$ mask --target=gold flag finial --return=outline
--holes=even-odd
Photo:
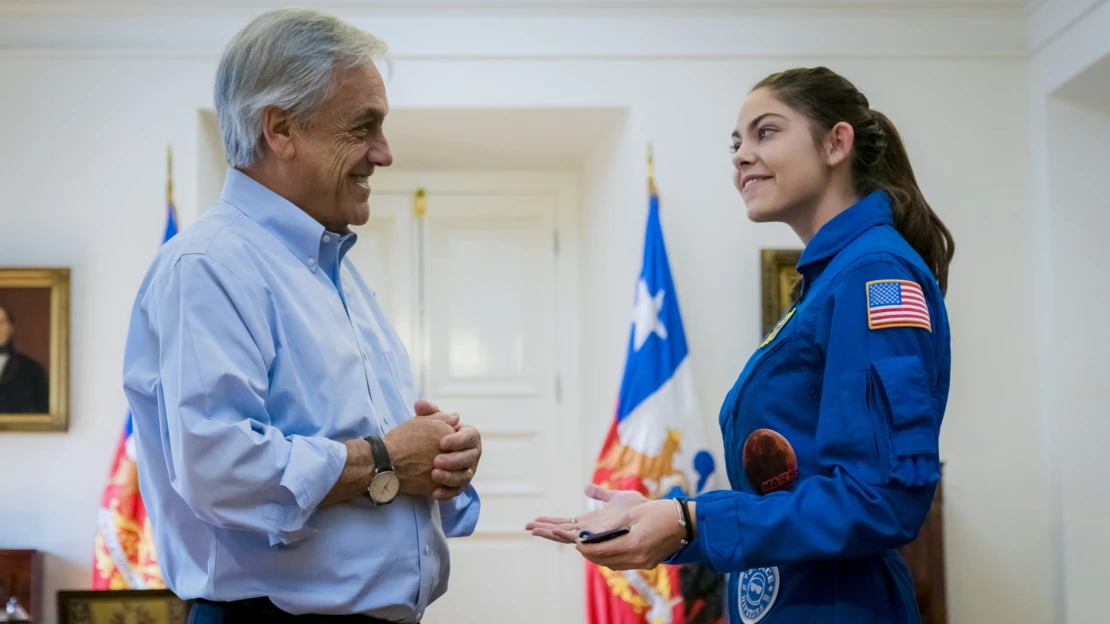
[[[654,167],[653,148],[651,143],[649,143],[648,148],[648,187],[650,193],[656,193],[657,191],[654,178]]]
[[[420,188],[415,192],[414,203],[414,215],[417,220],[422,220],[426,213],[426,194],[424,188]]]
[[[167,146],[167,204],[173,204],[173,181],[172,177],[173,173],[173,167],[172,146]]]

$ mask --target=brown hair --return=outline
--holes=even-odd
[[[765,88],[777,99],[809,119],[815,137],[819,142],[839,121],[852,125],[855,136],[852,158],[852,171],[856,194],[863,197],[877,190],[883,190],[890,198],[895,228],[923,259],[939,283],[942,293],[947,293],[948,271],[954,252],[954,242],[950,232],[926,201],[917,183],[906,150],[898,132],[890,120],[883,114],[870,108],[867,98],[847,79],[825,67],[793,69],[768,76],[753,87],[752,91]]]

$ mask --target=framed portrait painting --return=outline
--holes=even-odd
[[[70,277],[69,268],[0,268],[0,431],[67,431],[69,419]]]
[[[786,312],[791,308],[794,286],[802,276],[795,270],[801,254],[801,249],[762,249],[761,254],[762,294],[762,336],[767,336]]]

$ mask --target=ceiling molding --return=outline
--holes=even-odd
[[[1031,84],[1037,97],[1042,97],[1053,93],[1082,73],[1106,58],[1110,58],[1110,39],[1105,34],[1110,31],[1110,0],[1103,0],[1095,3],[1078,18],[1069,20],[1068,26],[1042,45],[1030,59]]]
[[[1045,0],[301,0],[299,6],[348,15],[389,14],[423,15],[556,14],[622,15],[659,13],[693,15],[700,13],[744,15],[756,14],[767,15],[870,15],[874,16],[911,15],[942,17],[1023,15]],[[93,16],[254,15],[267,10],[287,7],[289,3],[272,0],[0,0],[0,15],[51,16]]]
[[[897,17],[805,17],[759,16],[737,17],[642,16],[604,17],[540,16],[379,16],[350,16],[348,21],[386,40],[395,59],[559,59],[655,59],[668,60],[691,59],[792,58],[815,60],[853,58],[1025,58],[1027,48],[1024,16],[975,18]],[[92,58],[135,56],[218,57],[226,44],[248,20],[248,16],[197,16],[158,16],[98,17],[60,16],[10,16],[0,20],[0,54],[7,56],[80,56]]]
[[[1029,42],[1030,54],[1035,55],[1055,41],[1106,3],[1108,0],[1034,0],[1028,14]]]

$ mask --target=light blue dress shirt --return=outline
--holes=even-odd
[[[472,487],[450,502],[399,495],[391,505],[375,507],[366,496],[318,509],[319,504],[337,480],[346,460],[345,440],[382,434],[412,416],[416,395],[407,352],[353,264],[343,259],[357,237],[328,232],[306,213],[241,172],[230,169],[220,199],[202,218],[162,246],[140,289],[133,310],[125,353],[124,386],[133,415],[142,495],[154,530],[157,555],[165,583],[180,597],[226,601],[265,596],[290,613],[367,614],[398,622],[418,622],[429,604],[447,590],[449,557],[446,538],[470,535],[477,522],[480,504]]]

